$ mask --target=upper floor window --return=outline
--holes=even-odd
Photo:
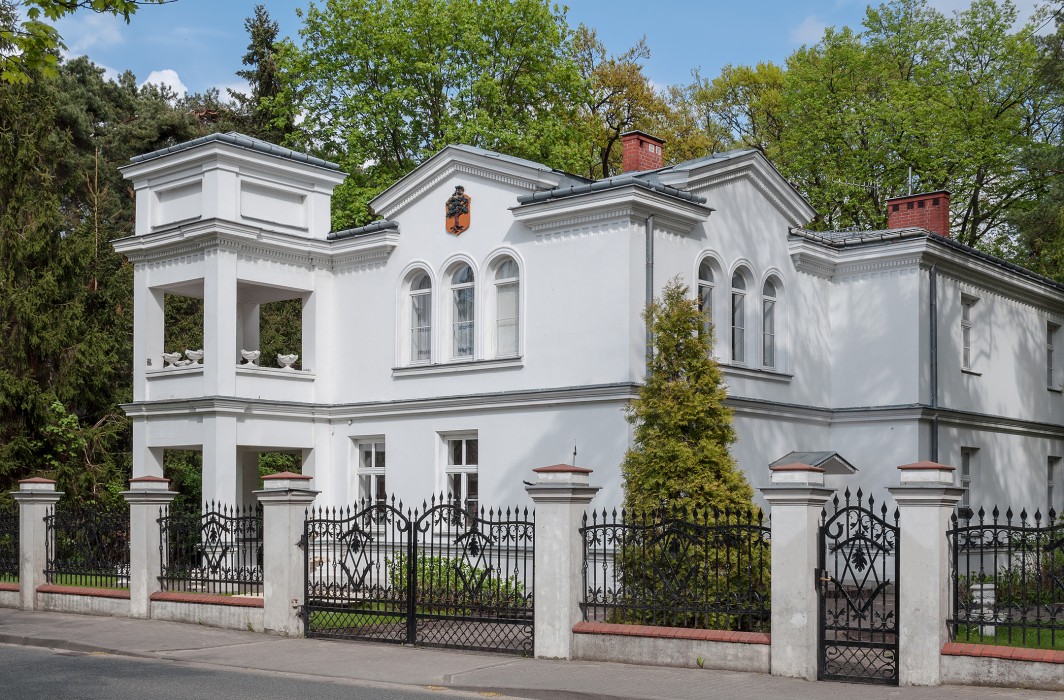
[[[1046,379],[1047,387],[1051,389],[1057,389],[1061,388],[1060,383],[1057,379],[1057,371],[1055,353],[1056,338],[1061,327],[1051,322],[1047,322],[1046,331]]]
[[[414,363],[426,363],[431,361],[431,312],[432,302],[431,281],[427,273],[421,272],[412,281],[410,289],[410,361]]]
[[[707,260],[703,260],[699,267],[698,273],[697,296],[698,308],[702,316],[702,328],[704,333],[708,334],[712,330],[713,316],[713,303],[714,275],[711,263]]]
[[[733,275],[731,283],[731,339],[732,361],[736,363],[745,363],[746,359],[745,347],[746,343],[746,295],[747,283],[741,271],[736,271]]]
[[[772,279],[765,281],[762,293],[762,358],[763,366],[767,368],[776,368],[776,327],[777,285]]]
[[[1053,513],[1060,514],[1056,507],[1055,493],[1056,474],[1062,459],[1058,456],[1049,456],[1047,464],[1047,479],[1046,483],[1047,489],[1047,513]]]
[[[961,303],[961,363],[962,369],[968,370],[972,370],[972,344],[973,322],[973,309],[977,299],[973,297],[966,296],[962,296]]]
[[[473,272],[469,265],[461,265],[453,274],[451,278],[452,304],[452,357],[456,359],[472,359],[474,355],[474,340],[475,336],[474,315],[475,306],[474,301],[474,277]]]
[[[496,319],[495,338],[496,356],[501,357],[515,356],[519,354],[520,328],[519,271],[517,263],[512,258],[507,258],[497,265],[495,272],[495,305]]]

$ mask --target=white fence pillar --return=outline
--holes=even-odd
[[[31,478],[19,481],[19,490],[11,493],[19,505],[19,524],[20,528],[19,559],[20,607],[25,610],[32,610],[36,608],[36,592],[38,587],[46,582],[44,571],[47,559],[47,533],[45,518],[49,510],[64,494],[55,490],[55,481],[42,478]]]
[[[537,483],[525,487],[535,505],[534,606],[534,653],[537,658],[572,659],[573,635],[572,628],[581,619],[583,547],[579,531],[586,508],[600,488],[589,485],[589,476],[592,470],[568,465],[556,465],[532,470],[537,474]]]
[[[771,468],[771,486],[759,489],[771,506],[771,672],[775,675],[816,680],[818,651],[818,592],[816,578],[819,526],[823,509],[834,490],[824,487],[824,469],[804,464],[790,464]]]
[[[925,461],[899,466],[901,486],[889,488],[899,510],[900,541],[899,546],[898,616],[899,632],[899,681],[901,685],[941,685],[940,651],[948,636],[947,618],[950,604],[950,565],[948,531],[951,516],[965,489],[953,485],[953,467]]]
[[[263,506],[264,631],[290,636],[301,636],[304,630],[301,615],[305,589],[305,558],[301,543],[306,512],[319,492],[307,488],[312,477],[288,472],[263,477],[264,489],[253,492]]]
[[[130,597],[130,616],[134,618],[150,618],[150,596],[161,589],[160,579],[161,571],[161,538],[158,520],[163,509],[171,503],[178,493],[169,489],[170,479],[154,476],[146,476],[129,479],[129,490],[121,493],[130,506],[130,568],[129,575]]]

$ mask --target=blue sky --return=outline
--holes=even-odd
[[[581,22],[595,28],[610,51],[621,53],[645,35],[652,54],[644,69],[651,80],[659,86],[689,82],[692,68],[699,68],[704,76],[715,76],[725,64],[751,64],[761,61],[781,62],[796,47],[817,41],[826,26],[859,26],[867,3],[856,0],[814,0],[790,2],[775,0],[708,0],[684,2],[677,0],[569,0],[569,21],[574,27]],[[140,81],[164,82],[179,90],[202,91],[211,87],[241,87],[236,74],[248,41],[242,21],[254,12],[255,0],[178,0],[168,5],[143,7],[128,25],[112,17],[95,15],[83,11],[62,21],[59,26],[71,56],[88,55],[94,62],[112,71],[132,70]],[[279,23],[281,35],[297,38],[300,25],[295,8],[307,6],[309,0],[264,0],[271,15]],[[932,0],[932,5],[948,13],[968,6],[969,0]],[[1032,12],[1037,0],[1016,0],[1024,19]]]

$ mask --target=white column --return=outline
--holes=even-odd
[[[169,479],[153,476],[144,476],[129,480],[129,490],[121,493],[130,507],[130,568],[129,575],[130,597],[130,616],[136,618],[150,618],[150,596],[161,589],[159,578],[161,574],[161,538],[158,520],[164,511],[178,494],[169,489]]]
[[[237,337],[237,299],[236,252],[221,249],[207,251],[205,258],[204,299],[204,374],[205,394],[232,397],[235,393],[236,366],[240,358]]]
[[[953,467],[928,461],[899,466],[901,486],[889,488],[899,510],[899,580],[897,584],[899,640],[899,681],[901,685],[941,685],[940,653],[942,646],[949,640],[947,620],[950,603],[950,561],[948,533],[951,516],[965,489],[953,485]]]
[[[819,525],[823,509],[834,490],[824,487],[824,470],[806,464],[791,464],[771,468],[771,486],[760,489],[771,507],[771,674],[813,680],[817,679],[818,630],[819,618],[816,573],[818,561],[818,545]]]
[[[154,448],[148,447],[148,420],[143,416],[134,416],[133,421],[133,445],[132,452],[134,477],[148,476],[163,477],[164,448]]]
[[[535,504],[534,606],[534,652],[536,658],[572,659],[573,635],[572,628],[581,619],[583,547],[579,531],[586,508],[600,488],[589,484],[590,469],[561,464],[532,470],[537,474],[537,482],[525,488]]]
[[[287,472],[263,477],[265,489],[254,492],[263,507],[264,631],[289,636],[301,636],[303,632],[302,607],[304,603],[305,581],[305,557],[302,540],[306,510],[312,505],[318,492],[307,488],[311,477]]]
[[[44,572],[47,559],[47,532],[44,520],[49,511],[64,493],[55,490],[56,481],[40,478],[32,478],[19,481],[19,491],[10,492],[19,505],[19,567],[20,607],[25,610],[36,610],[36,589],[47,581]]]
[[[206,503],[213,501],[227,505],[237,504],[238,467],[236,437],[237,421],[236,416],[227,414],[215,414],[203,417],[202,472],[202,497]]]

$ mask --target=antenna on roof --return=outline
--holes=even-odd
[[[908,169],[908,195],[911,196],[913,192],[913,179],[912,166],[910,165]]]
[[[577,453],[577,446],[575,442],[574,443],[574,448],[573,452],[571,465],[576,467]]]

